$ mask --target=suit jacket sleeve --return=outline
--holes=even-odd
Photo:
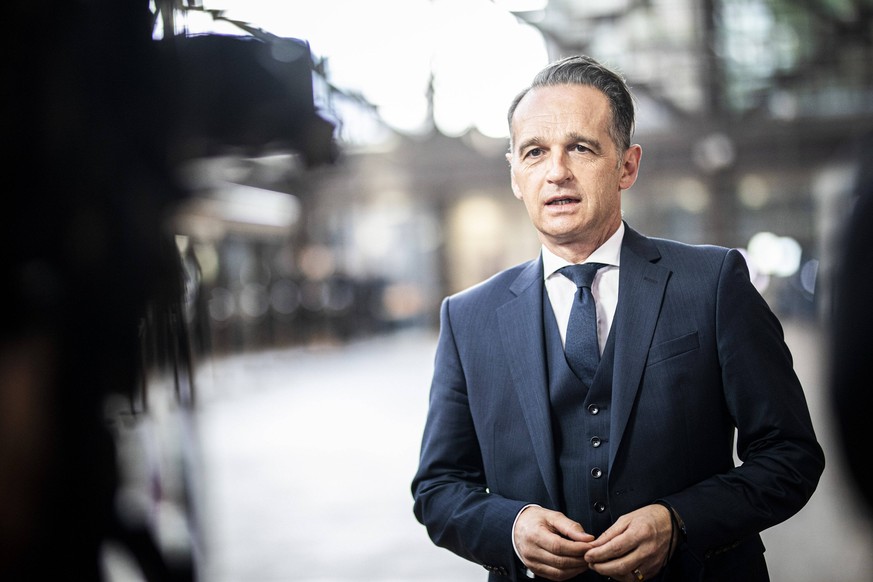
[[[815,436],[803,391],[793,369],[792,357],[784,341],[781,325],[750,281],[745,259],[736,251],[730,251],[725,256],[718,282],[714,325],[725,405],[737,429],[737,454],[743,464],[724,473],[717,474],[665,498],[679,513],[686,523],[688,549],[701,560],[717,554],[720,548],[753,535],[786,519],[798,511],[813,493],[824,466],[824,456]]]
[[[487,568],[505,575],[523,568],[513,550],[511,536],[513,521],[526,502],[504,498],[487,490],[481,451],[471,413],[466,380],[453,329],[451,302],[450,297],[441,304],[440,335],[437,348],[428,415],[422,442],[420,465],[412,485],[415,515],[426,527],[434,543]]]

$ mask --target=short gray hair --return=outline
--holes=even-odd
[[[634,109],[633,98],[624,78],[616,72],[606,67],[590,57],[582,55],[562,58],[549,64],[536,75],[531,85],[523,90],[513,99],[508,112],[508,120],[511,136],[513,114],[521,100],[534,88],[561,85],[578,85],[589,86],[599,90],[606,96],[610,104],[612,118],[609,130],[610,136],[621,153],[630,147],[634,126]]]

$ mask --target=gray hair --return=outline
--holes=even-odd
[[[630,147],[634,126],[634,111],[633,98],[623,77],[588,56],[580,55],[563,58],[549,64],[536,75],[531,85],[523,90],[513,99],[508,112],[508,121],[511,134],[513,114],[521,100],[534,88],[561,85],[578,85],[589,86],[599,90],[606,96],[610,104],[612,116],[609,133],[616,146],[622,152]]]

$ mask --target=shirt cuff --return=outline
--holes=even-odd
[[[522,512],[531,507],[541,507],[536,504],[528,504],[521,508],[518,513],[513,523],[511,534],[512,547],[516,555],[521,562],[526,566],[520,555],[517,547],[515,541],[515,528],[517,524],[518,519]],[[530,569],[526,567],[525,573],[528,578],[534,578],[534,573]]]

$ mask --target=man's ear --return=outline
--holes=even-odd
[[[514,177],[514,173],[512,167],[512,161],[513,157],[511,152],[506,152],[505,157],[509,165],[510,171],[510,182],[512,190],[514,195],[517,199],[522,200],[522,195]]]
[[[516,182],[512,168],[510,166],[510,183],[512,191],[515,197],[519,200],[523,200],[522,193]]]
[[[642,150],[638,144],[633,144],[625,151],[622,164],[622,175],[620,179],[620,187],[623,191],[629,189],[635,182],[638,176],[641,162]]]
[[[514,178],[511,177],[511,186],[514,196],[519,200],[523,200],[522,194],[516,183]]]

